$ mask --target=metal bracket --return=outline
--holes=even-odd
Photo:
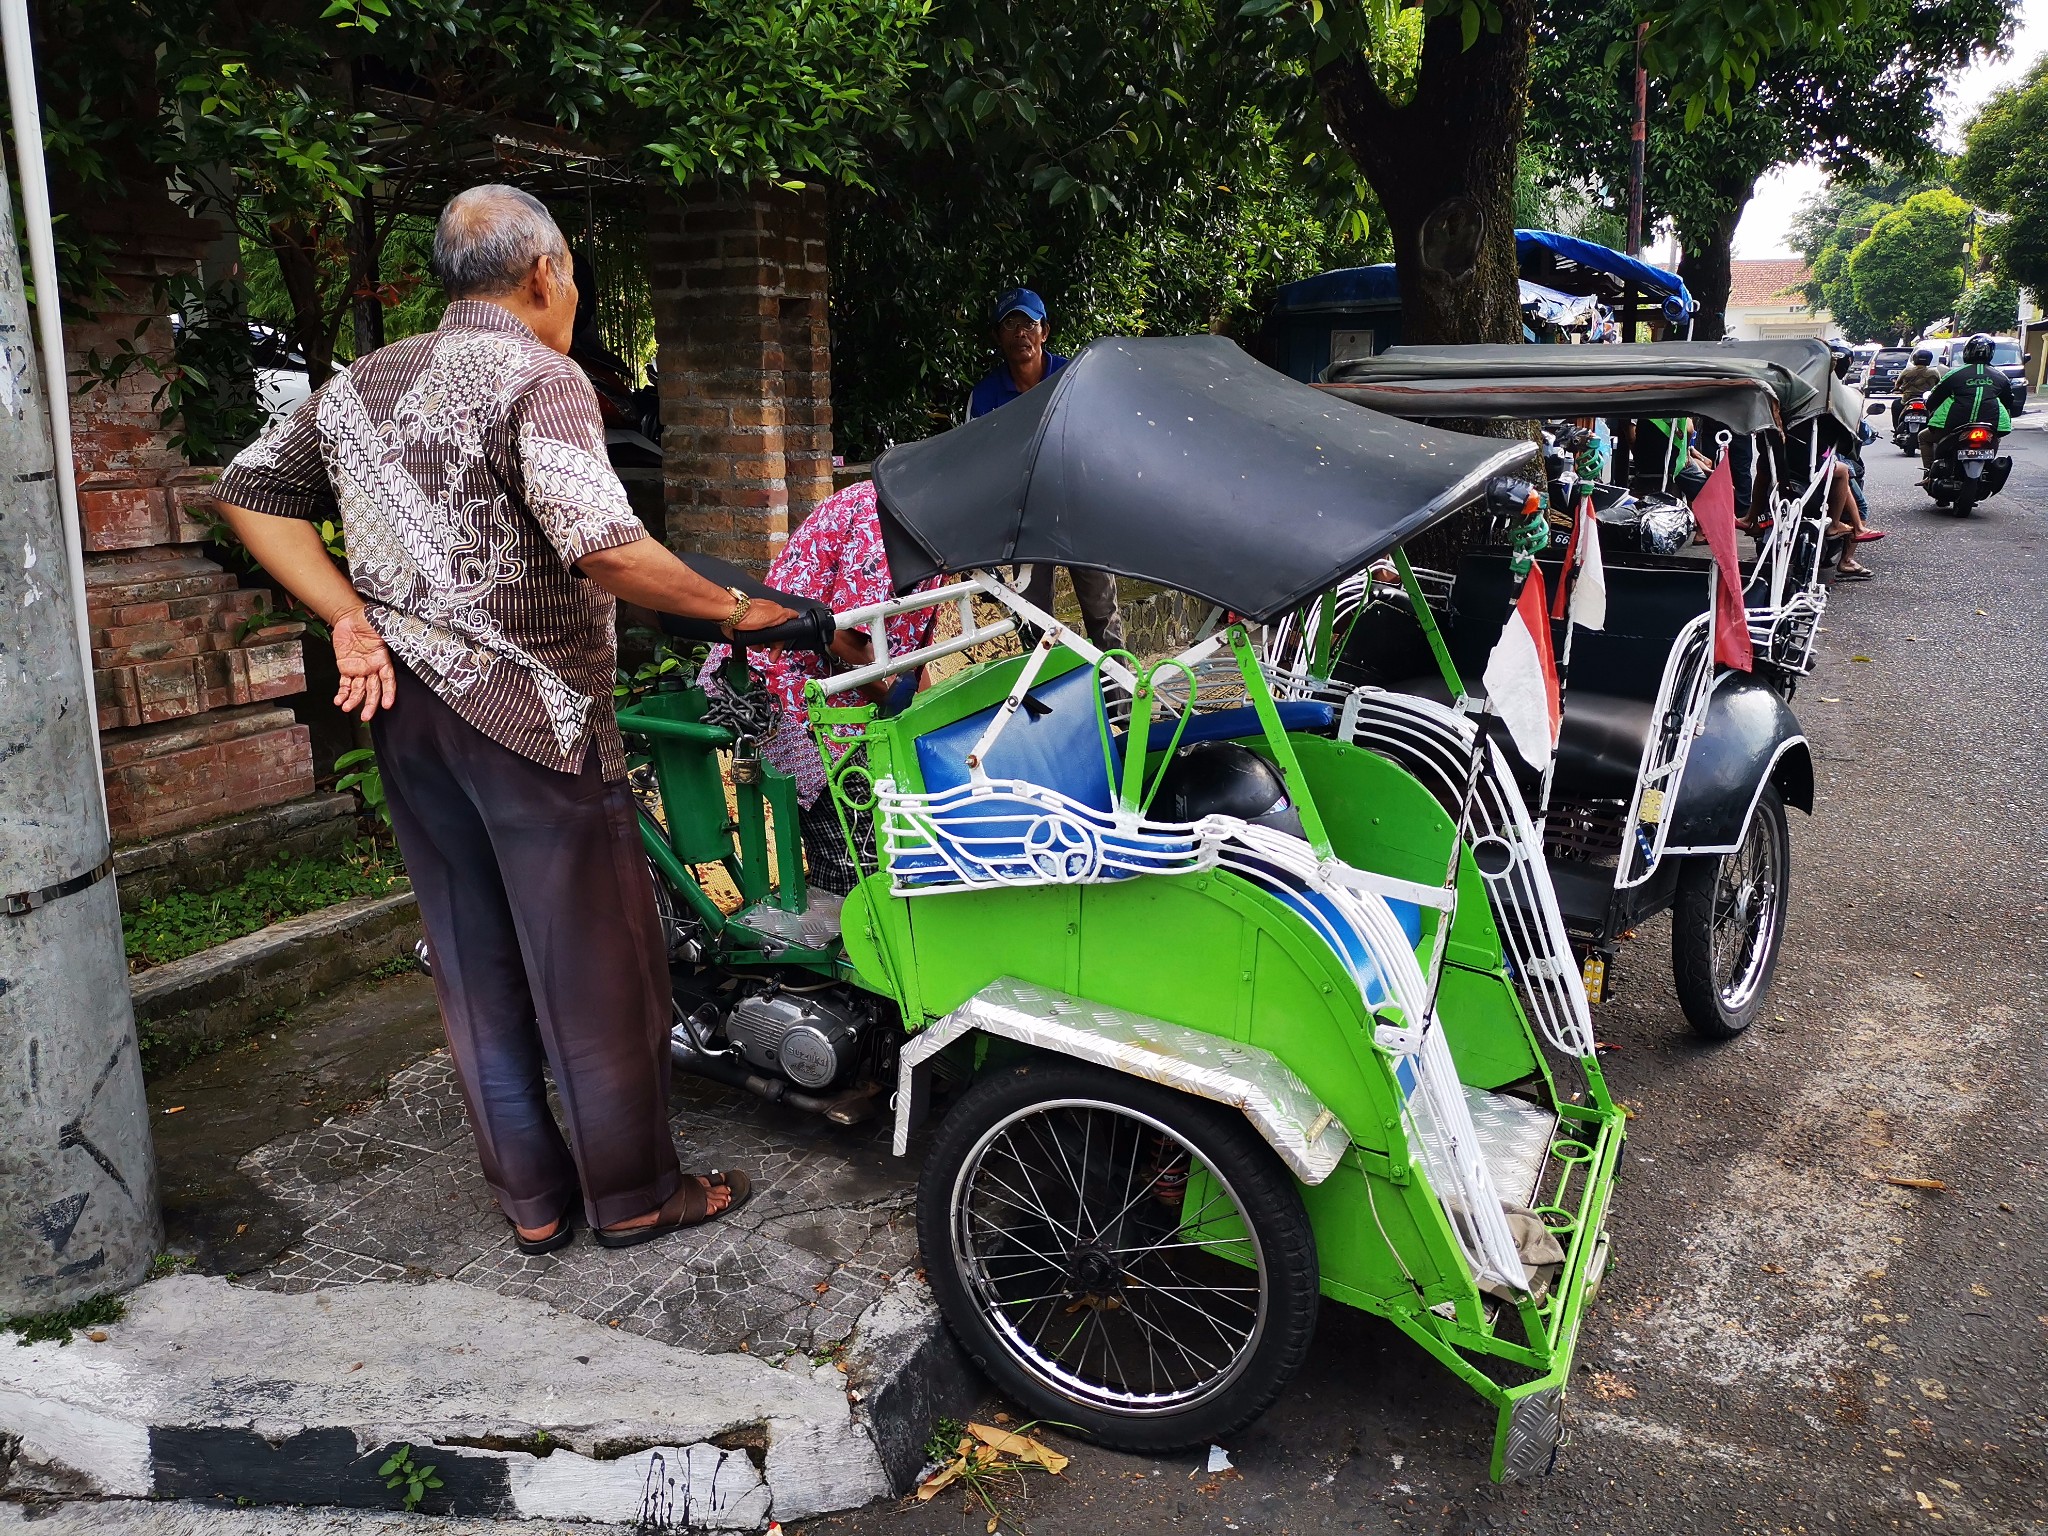
[[[0,911],[11,917],[23,916],[48,903],[87,889],[113,871],[113,859],[110,851],[97,865],[87,872],[37,890],[9,893],[0,899]]]
[[[974,1030],[1027,1043],[1240,1109],[1290,1169],[1303,1183],[1319,1184],[1335,1170],[1351,1140],[1348,1130],[1278,1058],[1262,1049],[1006,977],[997,980],[906,1043],[900,1055],[893,1151],[904,1156],[929,1059],[957,1039]]]

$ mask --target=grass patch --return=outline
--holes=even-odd
[[[365,841],[340,855],[323,857],[281,855],[267,865],[254,868],[233,884],[213,892],[176,892],[123,916],[124,936],[131,974],[254,932],[269,924],[362,897],[390,894],[405,877],[394,852]]]
[[[40,1342],[53,1342],[68,1346],[73,1332],[109,1326],[119,1321],[125,1315],[125,1302],[118,1296],[109,1295],[90,1299],[58,1312],[29,1316],[9,1317],[0,1321],[0,1330],[18,1334],[18,1343],[24,1346]]]

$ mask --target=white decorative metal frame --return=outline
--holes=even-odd
[[[1831,448],[1805,490],[1796,498],[1781,498],[1773,491],[1773,525],[1753,570],[1745,597],[1764,596],[1766,603],[1746,609],[1752,644],[1759,656],[1783,670],[1806,676],[1814,667],[1819,622],[1827,607],[1827,591],[1820,574],[1827,521],[1826,494],[1836,456]],[[1812,536],[1801,541],[1802,531]]]
[[[1676,797],[1693,742],[1703,732],[1716,677],[1714,665],[1714,587],[1710,579],[1708,610],[1684,625],[1671,646],[1654,705],[1627,812],[1614,883],[1617,890],[1630,889],[1647,881],[1660,863],[1670,834]]]
[[[1595,1040],[1583,980],[1570,945],[1540,839],[1507,761],[1497,745],[1487,741],[1468,807],[1473,847],[1496,844],[1505,865],[1494,873],[1481,870],[1504,948],[1522,990],[1529,1014],[1547,1044],[1570,1057],[1585,1059],[1594,1056]],[[1345,695],[1337,739],[1377,752],[1411,773],[1450,807],[1459,804],[1470,769],[1477,727],[1472,716],[1429,700],[1362,686]]]
[[[1220,840],[1235,823],[1217,816],[1194,824],[1163,823],[1127,813],[1098,811],[1050,788],[1018,780],[980,778],[933,795],[899,791],[891,778],[877,782],[875,814],[883,867],[889,872],[894,895],[919,896],[1007,886],[1096,883],[1145,874],[1188,874],[1215,867]]]

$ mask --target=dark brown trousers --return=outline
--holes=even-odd
[[[665,954],[631,794],[624,783],[604,783],[594,745],[578,775],[539,766],[487,738],[401,667],[395,705],[371,722],[385,794],[424,922],[449,1049],[463,1088],[485,1177],[505,1213],[522,1226],[543,1227],[563,1214],[581,1190],[585,1218],[594,1225],[613,1225],[660,1207],[682,1177],[668,1125],[670,995]],[[567,1124],[567,1143],[549,1108],[544,1066],[551,1067]]]

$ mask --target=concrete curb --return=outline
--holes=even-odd
[[[276,924],[132,977],[131,990],[146,1070],[159,1071],[247,1034],[271,1014],[348,983],[387,962],[408,958],[420,933],[415,898],[409,889],[378,897],[364,897]]]
[[[423,1513],[633,1524],[644,1530],[748,1530],[860,1505],[892,1491],[875,1439],[843,1383],[771,1366],[746,1354],[706,1354],[667,1347],[524,1299],[498,1297],[458,1283],[375,1283],[296,1296],[244,1288],[214,1277],[176,1276],[141,1288],[106,1339],[0,1349],[0,1496],[209,1500],[398,1509],[402,1502],[375,1470],[402,1445],[444,1482],[421,1503]]]

